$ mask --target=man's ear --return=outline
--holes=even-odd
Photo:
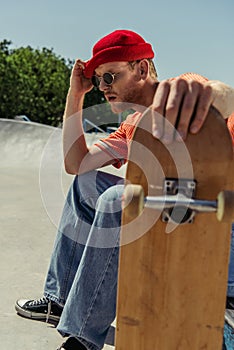
[[[144,79],[148,76],[149,70],[149,65],[148,60],[144,59],[140,61],[139,66],[140,74],[142,79]]]

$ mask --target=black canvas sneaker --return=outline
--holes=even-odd
[[[71,336],[71,337],[68,338],[65,343],[64,343],[56,350],[87,350],[87,348],[82,344],[81,344],[77,338]]]
[[[18,314],[21,316],[35,320],[39,320],[48,322],[52,321],[53,322],[59,322],[59,321],[63,308],[55,302],[50,300],[45,297],[35,300],[30,300],[20,299],[16,301],[15,308]]]
[[[234,310],[234,297],[227,297],[226,300],[226,309],[233,310]]]

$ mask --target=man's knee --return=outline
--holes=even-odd
[[[75,191],[79,191],[79,196],[83,198],[84,199],[90,197],[95,197],[97,198],[104,192],[109,188],[117,184],[122,181],[123,181],[123,179],[114,175],[99,171],[94,170],[84,174],[78,175],[75,177],[73,185],[75,189]]]
[[[120,213],[121,211],[121,205],[122,197],[124,189],[124,185],[115,185],[110,187],[105,191],[101,194],[97,202],[97,205],[96,210],[103,213],[109,214],[113,214]]]
[[[124,185],[122,184],[119,184],[112,186],[107,189],[106,190],[100,197],[102,200],[109,201],[121,200],[123,193],[124,189]]]

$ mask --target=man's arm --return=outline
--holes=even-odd
[[[199,132],[205,120],[211,105],[215,106],[226,119],[234,110],[234,89],[231,87],[219,81],[207,81],[203,82],[193,79],[186,80],[183,76],[178,78],[162,81],[158,86],[154,98],[152,108],[154,112],[153,115],[153,129],[152,131],[154,136],[161,139],[166,143],[170,143],[174,136],[174,130],[172,126],[176,126],[178,132],[183,141],[186,137],[188,132],[195,133]],[[169,123],[165,123],[164,117],[169,121]],[[191,118],[193,118],[192,124],[191,122]],[[179,121],[177,118],[179,114]]]
[[[110,156],[109,156],[99,148],[95,146],[88,148],[86,142],[82,122],[82,111],[85,94],[92,89],[92,85],[89,79],[86,79],[83,74],[84,64],[81,60],[77,60],[73,68],[70,81],[70,85],[67,97],[64,115],[63,126],[63,142],[64,160],[65,170],[70,174],[80,174],[112,163],[113,161]]]
[[[219,111],[225,119],[229,117],[234,111],[234,88],[230,87],[230,86],[223,83],[224,82],[217,81],[211,80],[213,81],[208,81],[207,84],[212,88],[213,100],[213,106],[219,110]]]

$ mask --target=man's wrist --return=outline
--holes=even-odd
[[[70,87],[67,94],[67,99],[76,100],[78,100],[83,99],[85,94],[84,93],[80,91],[76,91]]]
[[[223,83],[219,81],[210,81],[209,83],[213,90],[213,104],[220,112],[223,116],[225,118],[229,117],[234,111],[234,89],[230,86]]]
[[[68,91],[65,110],[63,118],[64,120],[70,118],[68,117],[82,115],[81,110],[82,112],[84,98],[84,94],[75,93],[72,91]]]

